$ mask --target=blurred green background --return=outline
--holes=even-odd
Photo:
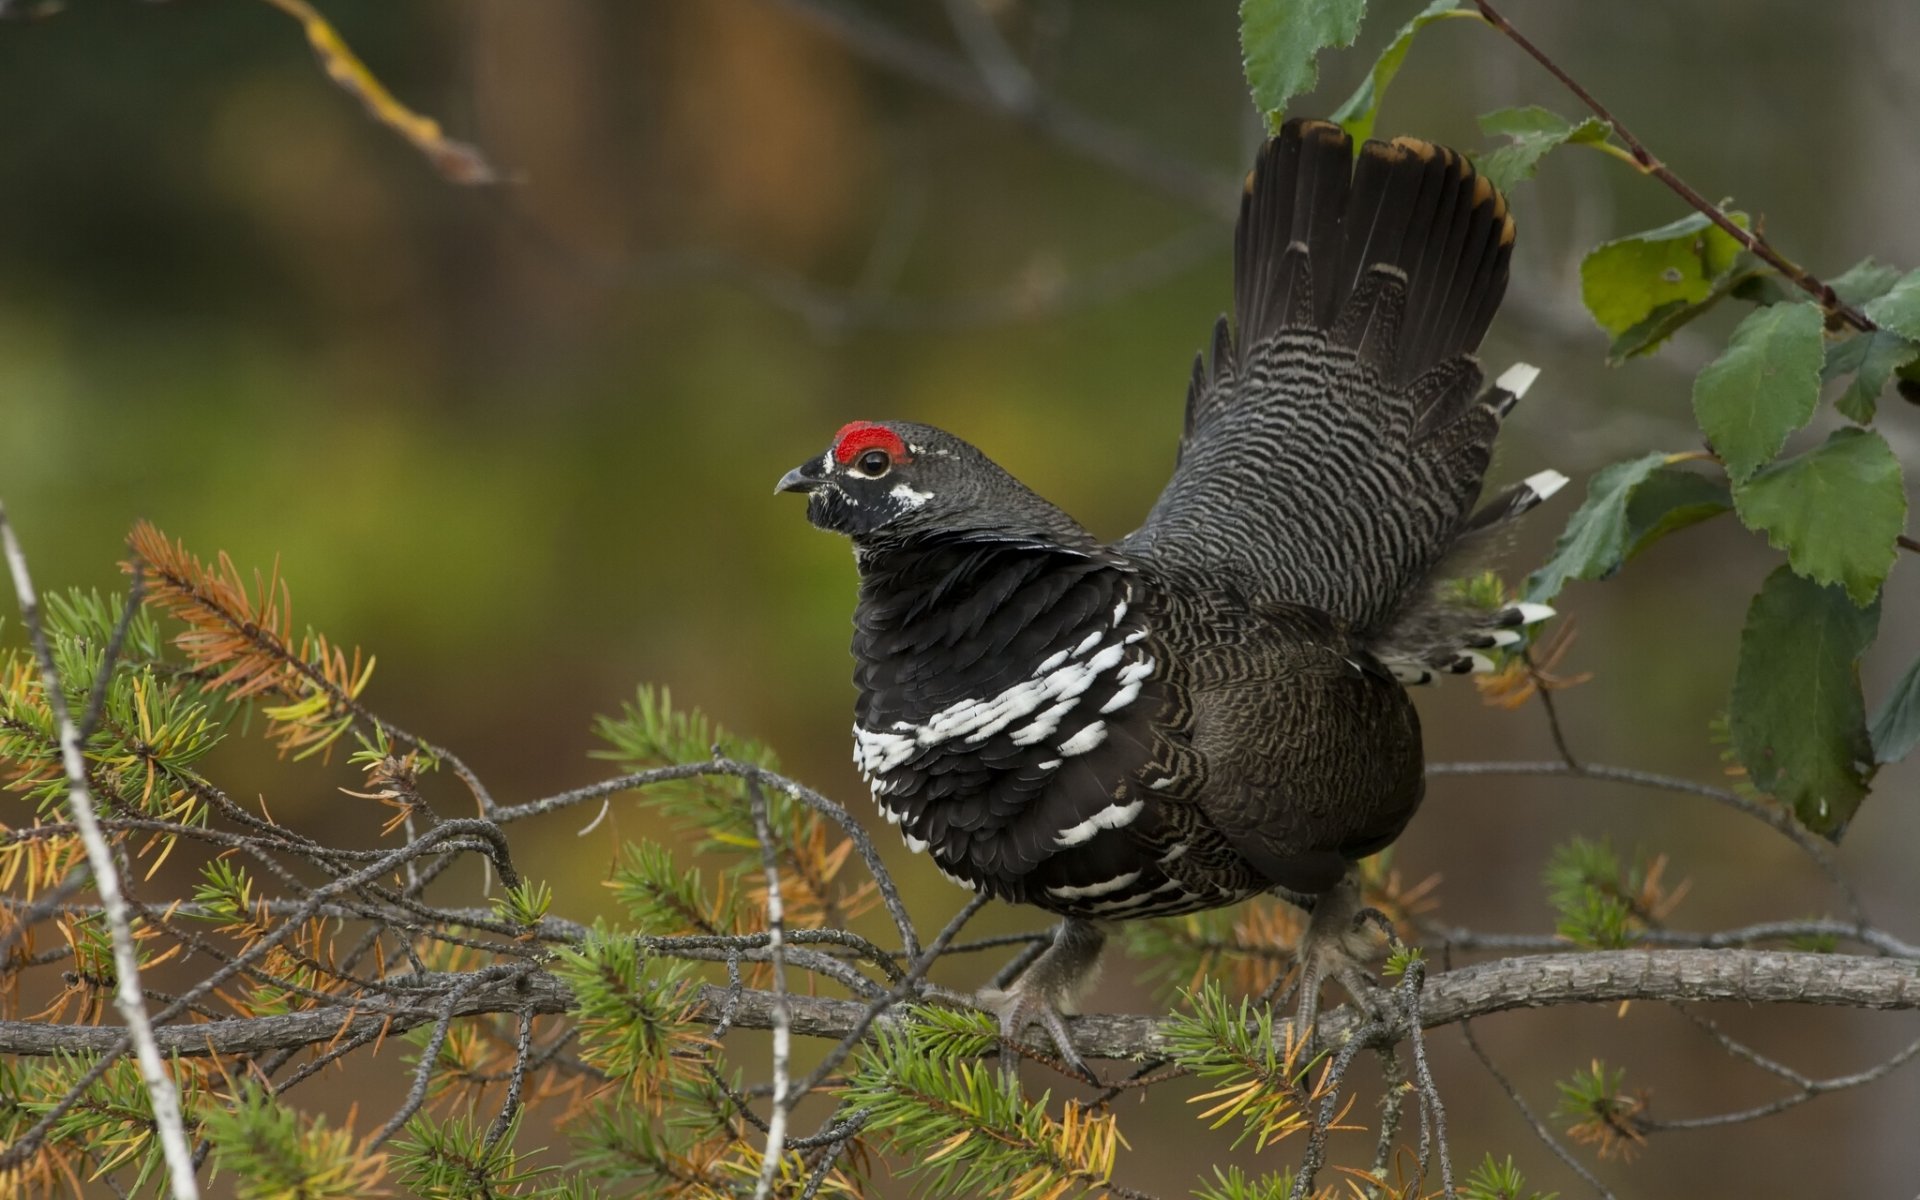
[[[518,180],[497,190],[455,188],[327,80],[288,18],[251,0],[76,0],[56,17],[0,25],[0,488],[43,585],[117,586],[120,539],[136,517],[248,567],[282,563],[299,619],[380,657],[367,700],[387,718],[456,749],[510,802],[595,779],[588,724],[649,680],[779,749],[790,772],[868,813],[848,752],[850,558],[771,484],[850,418],[917,418],[960,432],[1104,535],[1133,527],[1170,470],[1188,364],[1229,294],[1226,207],[1257,133],[1238,68],[1234,5],[1143,0],[995,0],[988,4],[1047,96],[1181,165],[1179,195],[1097,162],[1064,137],[949,96],[858,51],[836,12],[970,71],[944,6],[903,0],[323,1],[322,9],[386,84]],[[1920,39],[1912,1],[1574,4],[1513,0],[1509,13],[1706,195],[1737,197],[1786,253],[1828,275],[1867,255],[1920,266],[1920,81],[1903,58]],[[1513,197],[1522,226],[1514,283],[1484,356],[1546,368],[1504,436],[1496,483],[1555,466],[1577,485],[1534,518],[1507,560],[1513,579],[1540,560],[1594,468],[1646,449],[1694,449],[1688,384],[1737,314],[1716,313],[1654,360],[1612,370],[1578,300],[1577,257],[1594,242],[1682,215],[1671,195],[1601,156],[1563,151]],[[1550,928],[1537,876],[1548,847],[1577,831],[1667,852],[1694,890],[1673,920],[1683,929],[1825,913],[1832,898],[1784,840],[1707,802],[1583,783],[1438,780],[1398,859],[1411,878],[1439,871],[1446,918],[1493,930]],[[1724,702],[1746,601],[1777,557],[1724,520],[1663,543],[1611,583],[1575,585],[1561,606],[1581,632],[1563,668],[1597,676],[1561,700],[1576,754],[1711,781],[1722,769],[1706,728]],[[1599,1167],[1626,1195],[1912,1194],[1920,1173],[1920,1072],[1752,1126],[1658,1137],[1632,1167]],[[1670,1118],[1762,1103],[1782,1087],[1653,1007],[1500,1017],[1479,1034],[1538,1107],[1552,1107],[1552,1081],[1604,1054]],[[1476,113],[1516,103],[1572,108],[1539,68],[1475,22],[1445,22],[1421,36],[1379,127],[1477,148]],[[1840,851],[1884,926],[1920,937],[1918,770],[1887,770]],[[1815,1076],[1857,1070],[1915,1034],[1913,1017],[1804,1011],[1725,1014],[1730,1028]],[[1513,1151],[1539,1185],[1579,1193],[1449,1031],[1434,1041],[1458,1162]],[[358,778],[345,764],[291,771],[244,747],[224,758],[224,784],[325,837],[370,841],[376,816],[333,790]],[[1468,685],[1421,696],[1432,759],[1550,758],[1541,711],[1484,708]],[[1162,1193],[1181,1192],[1223,1148],[1199,1139],[1176,1096],[1131,1119],[1121,1179]],[[562,885],[558,910],[591,916],[614,843],[567,818],[516,833],[524,870]],[[1920,647],[1915,560],[1895,570],[1866,686],[1870,706]],[[1377,0],[1359,52],[1329,57],[1302,114],[1336,106],[1414,3]],[[887,839],[917,914],[936,927],[961,898]],[[1915,478],[1920,413],[1889,398],[1880,425]],[[1150,1004],[1116,955],[1099,1007]],[[1039,914],[998,909],[979,928],[1030,928]]]

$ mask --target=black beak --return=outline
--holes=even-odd
[[[819,459],[811,459],[782,476],[776,486],[776,494],[788,492],[811,492],[822,485],[824,481],[820,473],[821,465]]]

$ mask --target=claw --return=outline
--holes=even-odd
[[[1066,1067],[1097,1088],[1104,1085],[1073,1047],[1071,1035],[1060,1012],[1046,997],[1034,991],[1015,988],[1011,990],[984,989],[978,996],[979,1001],[996,1015],[1001,1038],[1006,1047],[1003,1051],[1002,1068],[1009,1075],[1017,1075],[1019,1056],[1016,1048],[1030,1024],[1039,1024],[1052,1040],[1056,1054]]]
[[[1017,1076],[1019,1057],[1016,1050],[1029,1026],[1038,1023],[1052,1039],[1058,1058],[1071,1071],[1097,1088],[1104,1085],[1073,1047],[1071,1035],[1060,1012],[1062,1004],[1069,1001],[1085,986],[1092,974],[1105,936],[1090,923],[1070,919],[1059,927],[1052,945],[1007,990],[983,989],[977,996],[978,1003],[996,1015],[1003,1044],[1002,1071],[1011,1078]]]
[[[1351,874],[1332,890],[1316,899],[1296,953],[1299,965],[1297,986],[1300,997],[1294,1028],[1310,1054],[1318,1049],[1317,1022],[1320,986],[1330,977],[1340,980],[1357,1004],[1377,1017],[1383,1013],[1376,996],[1381,990],[1359,966],[1373,952],[1362,933],[1370,925],[1383,929],[1391,940],[1397,940],[1387,917],[1376,909],[1361,907],[1358,880]]]

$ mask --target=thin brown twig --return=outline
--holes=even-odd
[[[1560,720],[1552,688],[1535,662],[1530,649],[1523,650],[1521,656],[1529,675],[1533,678],[1535,688],[1547,718],[1551,737],[1562,760],[1570,770],[1578,772],[1581,768],[1570,747],[1570,743]]]
[[[1641,1133],[1670,1132],[1732,1125],[1767,1117],[1797,1106],[1825,1094],[1879,1081],[1920,1054],[1920,1041],[1911,1042],[1881,1062],[1859,1072],[1827,1079],[1816,1079],[1776,1061],[1724,1033],[1716,1023],[1680,1004],[1672,1006],[1709,1036],[1727,1052],[1793,1085],[1796,1090],[1766,1103],[1741,1110],[1688,1118],[1656,1119],[1641,1117],[1634,1126]]]
[[[1486,1069],[1522,1117],[1546,1146],[1604,1200],[1614,1200],[1613,1194],[1553,1133],[1522,1096],[1516,1087],[1500,1069],[1474,1036],[1470,1022],[1462,1021],[1461,1032],[1465,1043]]]
[[[1427,763],[1426,776],[1459,775],[1564,776],[1618,783],[1708,798],[1754,818],[1783,835],[1808,857],[1834,887],[1854,924],[1864,929],[1871,924],[1859,892],[1840,870],[1831,848],[1797,822],[1790,812],[1730,790],[1643,770],[1590,763],[1571,766],[1564,762],[1489,761]]]
[[[1802,267],[1785,258],[1760,233],[1743,228],[1672,171],[1598,99],[1525,36],[1487,0],[1473,0],[1483,17],[1547,70],[1614,132],[1642,172],[1656,179],[1752,253],[1768,263],[1798,287],[1813,296],[1826,311],[1861,332],[1873,332],[1880,327],[1857,308],[1843,301],[1832,287]]]

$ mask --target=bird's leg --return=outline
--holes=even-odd
[[[1032,1023],[1039,1023],[1051,1037],[1058,1053],[1068,1067],[1098,1087],[1099,1080],[1074,1049],[1061,1013],[1071,1010],[1084,990],[1092,983],[1105,938],[1104,932],[1092,922],[1070,918],[1058,925],[1051,945],[1006,989],[983,989],[978,995],[979,1002],[996,1015],[1004,1043],[1003,1065],[1009,1074],[1016,1073],[1019,1059],[1011,1047]]]
[[[1310,1050],[1315,1033],[1321,985],[1330,977],[1338,979],[1357,1003],[1370,1009],[1377,1007],[1373,997],[1377,991],[1362,966],[1375,952],[1365,926],[1384,916],[1362,906],[1360,882],[1350,871],[1334,889],[1313,899],[1307,926],[1297,948],[1299,1005],[1294,1024],[1297,1035],[1307,1039]]]

